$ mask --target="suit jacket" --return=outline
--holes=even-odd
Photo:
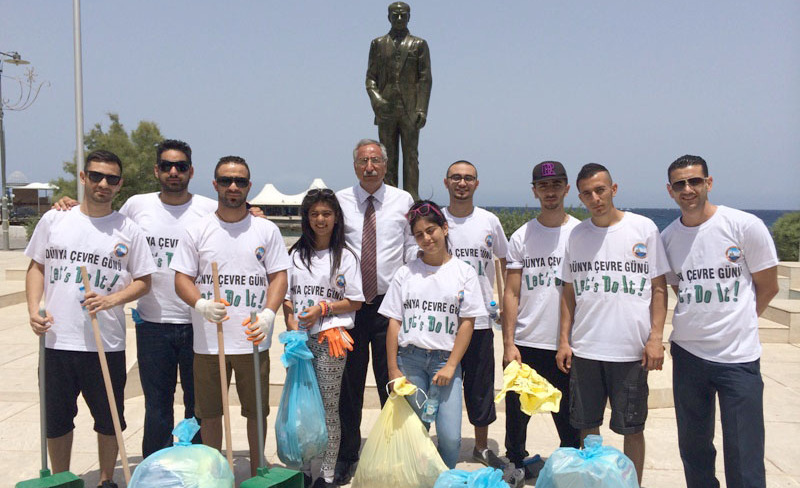
[[[427,115],[429,101],[432,84],[429,49],[425,40],[408,34],[397,48],[391,36],[387,34],[373,40],[370,47],[368,66],[366,77],[366,88],[376,115],[375,124],[379,122],[379,112],[377,108],[377,100],[382,97],[390,102],[397,102],[393,95],[399,91],[405,113],[397,114],[398,110],[392,110],[392,116],[404,115],[411,121],[416,120],[416,113],[421,112]]]

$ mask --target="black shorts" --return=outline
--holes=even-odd
[[[621,435],[643,432],[648,410],[647,404],[649,391],[647,383],[647,370],[641,366],[641,361],[627,362],[614,362],[591,360],[573,356],[570,373],[570,422],[573,427],[584,430],[602,426],[606,399],[610,400],[611,412],[610,429]]]
[[[494,401],[494,387],[495,369],[493,340],[494,336],[493,329],[474,330],[469,345],[461,361],[463,386],[465,402],[469,420],[472,425],[478,427],[488,426],[496,420],[496,413]]]
[[[94,429],[97,433],[105,435],[115,435],[115,432],[99,359],[97,352],[69,351],[49,349],[45,349],[47,438],[56,438],[67,434],[74,429],[74,419],[78,412],[77,397],[82,394],[94,420]],[[124,390],[126,382],[126,360],[124,351],[106,353],[110,377],[122,430],[126,428],[124,417]]]

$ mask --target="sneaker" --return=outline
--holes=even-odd
[[[524,486],[526,480],[525,473],[524,469],[520,468],[516,468],[511,465],[505,469],[503,476],[503,480],[508,484],[510,488],[520,488]]]
[[[540,458],[532,460],[532,462],[526,463],[524,465],[525,479],[529,480],[534,478],[538,478],[539,473],[543,468],[545,463],[544,460]]]
[[[312,488],[336,488],[337,485],[333,484],[335,483],[329,483],[325,481],[323,477],[318,477],[320,478],[317,478],[312,486]]]
[[[99,486],[98,484],[98,488],[118,488],[117,484],[111,480],[104,480]]]
[[[497,469],[502,469],[505,467],[506,463],[501,460],[492,450],[487,448],[479,452],[476,447],[473,450],[473,460],[487,466]]]

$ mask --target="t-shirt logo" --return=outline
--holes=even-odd
[[[457,297],[459,305],[459,306],[463,303],[464,297],[464,292],[465,291],[461,290],[457,293]]]
[[[339,274],[336,278],[335,282],[338,287],[343,288],[344,288],[346,284],[346,280],[344,275],[343,274]]]
[[[632,253],[638,258],[642,259],[646,258],[647,254],[647,246],[643,243],[638,243],[633,246]]]
[[[550,163],[544,163],[541,169],[542,173],[542,177],[555,176],[555,174],[554,165]]]
[[[255,255],[257,259],[257,260],[261,261],[262,260],[264,256],[266,251],[264,247],[260,246],[255,249]]]
[[[128,248],[126,244],[122,243],[119,243],[115,246],[114,251],[114,255],[119,258],[122,258],[127,255],[128,251]]]
[[[491,248],[493,244],[493,236],[490,234],[486,236],[485,241],[487,247]]]
[[[735,246],[731,246],[725,251],[726,257],[730,262],[735,263],[742,257],[742,250]]]

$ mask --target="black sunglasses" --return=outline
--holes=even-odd
[[[706,182],[707,178],[701,177],[695,177],[673,182],[670,185],[674,192],[682,192],[686,188],[687,184],[694,188],[699,186]]]
[[[321,195],[327,197],[334,196],[334,191],[330,189],[326,188],[315,188],[307,191],[307,197],[315,197]]]
[[[158,167],[161,172],[169,172],[173,167],[177,169],[178,172],[183,173],[189,170],[191,163],[188,161],[176,161],[158,160]]]
[[[230,187],[234,182],[238,188],[243,188],[248,186],[250,182],[249,178],[239,177],[233,177],[221,176],[216,178],[217,184],[223,187]]]
[[[85,173],[91,182],[100,183],[104,178],[110,186],[114,186],[120,183],[122,177],[119,175],[112,175],[90,170]]]

